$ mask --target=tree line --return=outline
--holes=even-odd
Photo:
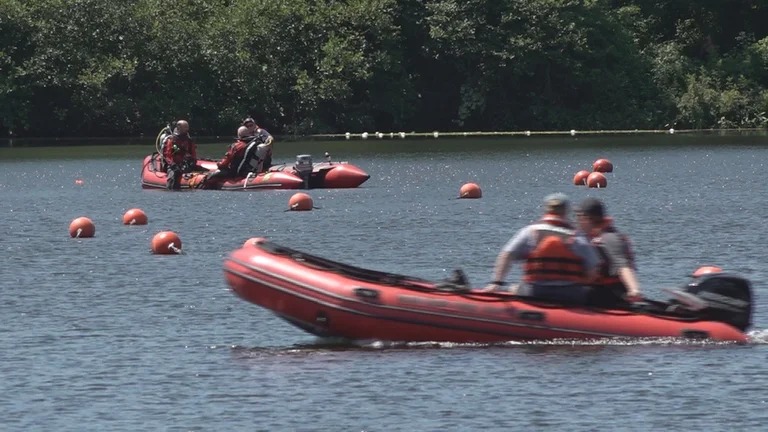
[[[296,135],[356,131],[552,130],[767,127],[768,123],[768,0],[121,0],[3,0],[0,4],[0,136],[117,136],[153,133],[174,118],[188,118],[196,135],[230,133],[247,114],[275,133]]]

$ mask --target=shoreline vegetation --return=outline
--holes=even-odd
[[[189,119],[193,135],[230,137],[243,117],[250,116],[281,139],[333,139],[360,138],[366,129],[370,139],[400,138],[403,130],[409,138],[422,138],[466,136],[570,135],[573,127],[577,135],[704,132],[714,130],[766,130],[768,119],[768,2],[701,2],[697,0],[436,0],[282,1],[233,0],[5,0],[0,5],[0,131],[0,147],[22,138],[42,137],[58,141],[71,137],[149,137],[175,118]]]

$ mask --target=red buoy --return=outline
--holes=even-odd
[[[148,218],[146,214],[142,210],[137,208],[133,208],[128,210],[123,217],[123,223],[127,225],[146,225],[148,222]]]
[[[312,210],[313,206],[313,201],[310,195],[300,192],[295,194],[290,198],[289,203],[289,210],[294,211],[307,211]]]
[[[81,186],[85,183],[84,182],[83,180],[78,178],[79,179],[75,179],[75,184],[79,186]]]
[[[95,226],[91,219],[84,217],[79,217],[72,221],[69,227],[69,233],[71,237],[76,238],[89,238],[95,236]]]
[[[607,187],[607,179],[605,175],[599,172],[592,172],[587,178],[586,182],[588,187],[593,188],[603,188]]]
[[[475,183],[467,183],[462,185],[459,192],[459,198],[473,199],[477,199],[482,197],[482,192],[480,186]]]
[[[597,172],[608,173],[613,172],[613,164],[609,160],[605,159],[597,159],[593,164],[593,171]]]
[[[575,175],[573,180],[573,184],[581,186],[582,185],[586,185],[587,183],[587,179],[590,173],[589,171],[585,170],[579,170]]]
[[[151,249],[153,254],[178,254],[182,253],[182,243],[179,237],[175,232],[169,231],[163,231],[156,234],[151,241]]]
[[[721,267],[717,266],[710,265],[706,265],[700,267],[692,273],[691,277],[697,278],[707,274],[720,273],[723,271]]]
[[[267,239],[263,237],[254,237],[249,239],[244,242],[243,247],[257,246],[258,245],[263,244],[267,242]]]

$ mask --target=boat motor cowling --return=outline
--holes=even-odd
[[[699,312],[706,318],[727,323],[743,331],[751,325],[752,311],[752,289],[749,281],[742,277],[736,275],[724,273],[714,273],[697,277],[683,289],[706,303],[706,308]]]
[[[306,154],[296,155],[296,161],[294,165],[294,169],[296,173],[304,182],[304,187],[307,188],[309,187],[309,182],[313,169],[313,164],[311,155]]]

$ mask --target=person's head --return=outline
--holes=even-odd
[[[549,195],[545,197],[544,202],[544,208],[546,213],[562,217],[566,217],[570,206],[568,196],[562,193],[555,193]]]
[[[240,126],[237,131],[237,138],[242,139],[251,135],[249,128],[245,126]]]
[[[189,123],[185,120],[178,120],[176,123],[175,129],[177,134],[182,135],[187,134],[189,131]]]
[[[244,126],[249,129],[254,129],[258,128],[258,126],[255,122],[253,118],[249,117],[245,119],[244,119],[242,123],[242,126]]]
[[[590,197],[583,200],[576,209],[576,214],[580,228],[588,233],[593,228],[598,227],[604,224],[606,220],[606,213],[604,204],[599,199]]]

